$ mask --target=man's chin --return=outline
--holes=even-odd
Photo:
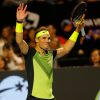
[[[50,50],[50,47],[46,47],[45,50]]]

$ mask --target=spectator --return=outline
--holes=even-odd
[[[0,56],[0,71],[4,71],[7,70],[6,61],[4,57],[2,56]]]
[[[92,40],[93,34],[92,29],[89,29],[85,37],[81,37],[79,41],[77,47],[78,45],[78,56],[85,56],[86,58],[86,55],[89,56],[89,52],[91,52],[92,48]]]
[[[35,29],[34,28],[30,28],[29,30],[28,37],[28,43],[30,46],[31,47],[35,47]]]
[[[4,45],[4,44],[9,42],[10,44],[12,40],[12,34],[10,34],[11,30],[11,27],[9,25],[5,25],[5,27],[4,25],[1,31],[0,40],[0,54],[2,54],[2,48]]]
[[[60,47],[61,47],[60,41],[59,40],[57,36],[56,35],[57,30],[55,26],[53,24],[49,24],[48,26],[48,30],[50,34],[51,38],[50,36],[51,40],[51,42],[50,46],[52,49],[56,49]]]
[[[96,28],[94,31],[93,29],[93,48],[97,48],[100,49],[100,36],[99,38],[100,34],[100,30],[99,32]]]
[[[64,39],[68,39],[71,34],[73,31],[74,29],[75,31],[75,28],[73,24],[70,20],[66,19],[64,19],[61,23],[62,35],[63,33],[64,37],[67,37]]]
[[[90,29],[87,33],[85,37],[81,37],[80,42],[78,45],[78,55],[84,55],[85,57],[89,57],[90,53],[90,51],[91,53],[94,48],[100,49],[100,41],[99,34],[96,30]]]
[[[90,57],[90,61],[94,68],[95,67],[100,67],[100,50],[98,49],[94,49],[91,53]]]
[[[3,55],[7,62],[7,66],[9,70],[24,70],[24,62],[23,58],[16,55],[13,50],[12,46],[9,44],[5,44],[3,47]]]
[[[7,42],[11,43],[13,38],[13,35],[11,30],[12,30],[10,26],[8,25],[4,25],[6,26],[3,26],[1,33],[1,39],[2,39],[6,42]]]

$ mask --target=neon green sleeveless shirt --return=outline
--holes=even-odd
[[[53,94],[52,93],[52,89],[53,75],[53,67],[52,69],[53,65],[53,52],[51,51],[49,51],[48,54],[43,55],[45,56],[40,55],[37,51],[35,54],[33,58],[34,73],[34,79],[32,92],[32,96],[39,98],[50,99],[54,98]]]

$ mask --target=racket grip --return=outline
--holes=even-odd
[[[82,37],[83,36],[85,36],[85,33],[84,26],[81,30]]]

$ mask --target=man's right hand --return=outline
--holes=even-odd
[[[26,12],[27,6],[26,4],[24,7],[24,3],[22,3],[18,6],[16,14],[17,21],[18,21],[22,22],[26,17],[28,14],[27,10]]]

